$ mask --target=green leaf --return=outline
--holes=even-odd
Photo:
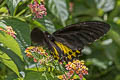
[[[1,9],[0,7],[0,13],[8,13],[8,11],[6,7],[2,7]]]
[[[110,30],[108,34],[114,41],[116,44],[120,46],[120,35],[116,32],[118,31]]]
[[[15,18],[7,18],[9,19],[4,19],[5,22],[4,22],[7,26],[11,26],[13,29],[17,34],[18,35],[16,35],[19,40],[21,41],[22,45],[23,46],[27,46],[31,45],[30,33],[30,29],[29,24],[28,24],[25,22]]]
[[[3,64],[4,64],[14,72],[19,76],[19,72],[17,66],[16,65],[7,54],[3,53],[1,55],[0,53],[0,58],[2,59],[0,59]]]
[[[115,80],[120,80],[120,74],[118,74],[115,78]]]
[[[73,16],[74,17],[75,16],[78,20],[79,16],[81,20],[84,20],[85,16],[86,18],[92,16],[96,16],[98,12],[96,11],[98,11],[96,7],[95,2],[94,0],[87,0],[89,1],[81,0],[75,0],[73,4],[75,3],[74,7],[73,8],[73,14],[72,12]],[[82,19],[82,17],[83,17],[83,18]],[[91,21],[91,18],[90,19]],[[87,18],[87,20],[88,20],[88,19]],[[74,19],[74,18],[73,18],[73,19]]]
[[[109,22],[110,25],[111,25],[111,30],[115,31],[116,33],[120,34],[120,25],[119,24],[116,24],[117,23],[117,20],[116,23],[113,22]],[[110,32],[110,34],[112,34],[112,31]],[[108,33],[109,34],[109,33]]]
[[[58,1],[54,0],[49,0],[48,3],[48,7],[50,11],[51,11],[53,15],[57,17],[62,23],[63,26],[65,26],[65,22],[68,18],[69,15],[67,9],[66,1],[64,0],[56,0]]]
[[[8,48],[14,52],[15,54],[19,56],[22,61],[23,61],[23,58],[20,47],[16,40],[12,37],[9,35],[5,33],[0,31],[0,43],[4,44],[2,45]]]
[[[115,58],[117,51],[117,47],[115,43],[111,43],[113,44],[110,44],[106,46],[104,46],[105,51],[105,55],[106,54],[108,59],[112,61],[116,60],[115,59]]]
[[[81,79],[84,80],[86,80],[86,78]]]
[[[119,69],[120,71],[120,53],[119,55],[120,51],[119,49],[120,45],[120,35],[118,34],[120,34],[119,30],[119,26],[116,26],[116,30],[115,27],[115,25],[113,29],[115,30],[111,30],[109,33],[109,36],[112,38],[114,43],[115,43],[115,47],[113,48],[112,49],[112,50],[114,53],[113,52],[114,56],[112,56],[114,59],[114,61],[116,65],[117,69]]]
[[[51,20],[46,19],[45,21],[45,25],[48,31],[51,33],[55,32],[55,30],[56,30],[54,25]]]
[[[107,69],[107,66],[104,64],[105,63],[98,60],[95,58],[90,61],[94,64],[92,65],[95,65],[103,69]]]
[[[117,53],[115,55],[114,59],[117,69],[120,70],[120,50],[118,49]]]
[[[40,23],[36,20],[32,20],[32,24],[34,24],[39,27],[42,29],[40,30],[46,31],[46,30],[45,26]]]
[[[105,51],[108,58],[114,62],[117,69],[120,70],[120,53],[119,55],[120,51],[118,47],[120,47],[114,43],[111,44],[105,47]]]
[[[45,74],[48,80],[54,80],[53,75],[52,77],[50,73],[47,73]]]
[[[16,53],[15,53],[9,49],[5,48],[0,46],[0,50],[9,56],[13,62],[14,62],[19,70],[20,71],[24,71],[24,63],[20,58],[17,54],[16,56]]]
[[[6,0],[7,5],[10,11],[10,14],[13,16],[15,13],[15,8],[16,8],[18,4],[21,0]]]
[[[0,22],[0,27],[5,28],[7,26],[2,22]]]
[[[26,74],[24,80],[46,80],[44,76],[43,77],[42,72],[30,71],[26,71]]]
[[[107,12],[114,9],[115,5],[115,0],[95,0],[97,5],[98,10],[99,9],[103,9],[105,11],[103,12]]]
[[[115,7],[111,12],[111,13],[109,14],[108,21],[112,21],[113,23],[113,18],[118,17],[119,17],[120,11],[120,1],[118,0],[117,0],[115,6]],[[115,22],[116,22],[116,21],[115,20]]]

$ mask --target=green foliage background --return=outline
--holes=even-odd
[[[33,20],[31,15],[32,15],[29,8],[28,9],[28,4],[32,1],[30,0],[0,0],[0,27],[11,26],[12,26],[15,31],[17,34],[17,38],[16,40],[11,37],[3,32],[0,32],[0,80],[58,80],[52,76],[55,72],[58,74],[61,72],[57,71],[50,72],[43,69],[45,68],[40,68],[41,71],[39,72],[36,71],[36,68],[26,68],[27,65],[27,67],[33,64],[33,63],[28,62],[24,52],[25,48],[26,48],[31,45],[30,33],[31,31],[34,27],[38,27],[42,29],[43,31],[47,31],[51,33],[57,30],[66,26],[74,23],[78,23],[82,21],[92,21],[96,20],[99,21],[103,21],[111,25],[111,28],[109,32],[102,38],[98,40],[92,44],[85,47],[83,51],[83,56],[79,59],[84,59],[89,69],[89,75],[85,76],[86,80],[120,80],[120,0],[45,0],[45,5],[47,9],[47,16],[46,16],[42,19],[37,19]],[[70,6],[70,2],[71,3],[73,4],[72,11],[69,10]],[[45,76],[40,76],[43,75]]]

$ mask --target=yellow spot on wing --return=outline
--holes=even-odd
[[[54,54],[54,58],[59,59],[59,57],[55,55]]]
[[[74,52],[73,51],[72,56],[76,57],[76,53]]]
[[[61,44],[55,41],[55,42],[60,49],[62,49]]]
[[[78,50],[75,51],[78,53],[80,53],[80,51]]]
[[[55,42],[59,48],[63,51],[64,51],[64,54],[69,54],[70,51],[73,51],[71,49],[59,42],[56,42],[55,40]]]
[[[69,57],[67,58],[71,60],[72,59],[71,55],[66,56]]]
[[[77,56],[76,53],[80,53],[79,49],[78,51],[77,49],[75,52],[71,49],[63,44],[59,42],[55,41],[55,43],[61,50],[61,51],[65,52],[63,53],[68,55],[66,57],[71,60],[73,58],[71,57],[76,57]],[[53,52],[57,55],[61,54],[62,53],[58,53],[56,49],[54,47],[55,52]],[[73,54],[70,54],[71,53]],[[57,57],[57,56],[56,55],[56,57]],[[58,57],[59,59],[59,56]]]
[[[58,53],[55,47],[53,47],[54,49],[55,54],[58,55]]]

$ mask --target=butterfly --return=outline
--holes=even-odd
[[[87,22],[82,22],[75,24],[69,25],[65,27],[62,29],[58,30],[55,32],[51,34],[46,31],[44,32],[37,28],[34,28],[31,33],[31,37],[32,41],[38,43],[40,45],[47,45],[48,49],[51,51],[51,55],[56,59],[63,62],[64,61],[69,62],[67,61],[71,61],[75,59],[78,59],[81,54],[82,54],[81,51],[84,47],[84,46],[93,42],[98,39],[109,31],[110,27],[110,25],[106,23],[98,21],[85,21]]]

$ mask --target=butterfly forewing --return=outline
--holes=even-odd
[[[58,42],[60,42],[67,46],[73,50],[82,49],[84,46],[85,45],[90,43],[97,39],[98,39],[102,36],[109,30],[110,26],[107,24],[103,22],[93,21],[89,22],[82,22],[78,24],[76,24],[70,25],[63,29],[59,30],[54,33],[53,34]]]

